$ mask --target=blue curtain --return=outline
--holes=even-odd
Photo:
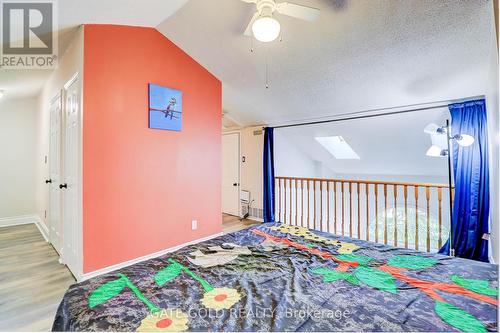
[[[453,244],[456,256],[487,262],[488,258],[488,241],[483,239],[483,235],[489,233],[489,164],[486,109],[484,100],[477,100],[463,103],[451,104],[449,108],[451,115],[452,136],[456,134],[467,134],[473,136],[475,140],[470,147],[462,147],[453,141],[453,162],[455,189],[455,194],[453,212]],[[449,254],[449,239],[439,253]]]
[[[263,210],[264,218],[264,222],[275,222],[275,218],[274,214],[275,210],[275,200],[274,163],[274,149],[273,128],[267,127],[265,129],[264,138],[263,161],[263,201],[264,205]]]

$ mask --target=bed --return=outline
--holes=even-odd
[[[53,331],[329,331],[497,331],[498,266],[490,264],[397,248],[306,229],[298,226],[262,224],[247,229],[183,248],[177,251],[72,285],[66,293],[58,309],[53,326]]]

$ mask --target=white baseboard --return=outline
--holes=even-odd
[[[252,216],[248,216],[250,217],[247,217],[247,219],[263,223],[265,221],[261,218],[256,217]]]
[[[87,280],[94,277],[114,271],[137,263],[154,258],[176,251],[186,246],[209,240],[223,235],[223,232],[215,234],[205,237],[181,244],[177,246],[166,249],[147,255],[143,256],[110,266],[91,272],[82,274],[78,282]]]
[[[22,225],[27,224],[36,223],[37,216],[35,215],[23,215],[21,216],[17,216],[2,218],[0,218],[0,227],[4,227]]]
[[[49,242],[49,231],[47,226],[46,225],[39,216],[36,215],[36,221],[35,223],[40,232],[44,238],[46,242]]]
[[[3,218],[0,218],[0,227],[5,227],[22,225],[31,224],[35,224],[46,241],[48,242],[48,227],[44,224],[39,216],[35,214],[30,215],[26,215]]]

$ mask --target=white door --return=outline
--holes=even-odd
[[[50,105],[50,132],[49,155],[49,179],[45,181],[49,186],[49,209],[48,213],[49,229],[49,238],[51,243],[58,253],[61,254],[62,242],[61,200],[59,184],[61,183],[61,137],[62,115],[62,101],[59,93],[52,101]]]
[[[63,261],[69,268],[75,276],[79,276],[80,272],[79,261],[79,238],[80,232],[79,228],[80,194],[79,174],[80,152],[80,103],[79,99],[80,93],[80,83],[77,76],[65,85],[64,104],[64,127],[63,168],[64,172],[63,179],[60,186],[61,188],[63,207]]]
[[[239,164],[240,154],[239,150],[240,140],[239,133],[223,134],[222,137],[222,212],[228,214],[239,216],[239,210],[240,200],[239,195],[240,191],[239,178]]]

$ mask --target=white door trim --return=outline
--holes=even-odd
[[[79,160],[77,163],[78,167],[77,184],[78,182],[77,197],[78,206],[76,214],[77,216],[75,227],[76,233],[75,238],[77,243],[75,246],[77,249],[77,271],[72,273],[79,282],[83,274],[83,170],[83,110],[83,81],[80,77],[80,73],[76,72],[64,85],[63,94],[63,113],[65,118],[66,102],[66,91],[71,85],[77,81],[79,81],[79,122],[78,131],[79,131],[77,148],[77,155]],[[62,138],[66,137],[65,129],[66,125],[63,126]],[[64,162],[65,157],[64,155],[65,147],[63,146],[62,149],[63,153],[61,158]],[[63,165],[63,180],[65,177],[65,171]],[[64,117],[64,125],[66,121]]]
[[[64,90],[67,90],[73,83],[79,79],[79,72],[76,72],[64,85]]]
[[[50,100],[49,107],[49,143],[48,174],[48,178],[52,180],[52,163],[51,165],[53,151],[51,151],[52,125],[52,108],[55,103],[59,103],[60,110],[59,111],[59,180],[61,180],[62,164],[62,143],[63,139],[62,135],[63,119],[63,99],[62,101],[63,91],[61,90]],[[52,242],[53,238],[52,225],[52,215],[51,206],[53,198],[51,197],[52,186],[58,186],[52,183],[47,187],[47,196],[48,200],[46,209],[47,213],[46,215],[46,219],[48,230],[48,237],[49,241],[54,247],[58,253],[61,258],[61,248],[56,248],[56,245]],[[61,227],[63,227],[62,222],[62,214],[61,216],[62,209],[61,200],[61,196],[59,196],[59,216]],[[60,239],[61,245],[63,241],[62,238],[63,234],[61,229],[60,232]]]
[[[83,274],[84,253],[83,250],[83,142],[84,98],[84,80],[82,73],[81,77],[79,72],[75,73],[75,77],[79,79],[80,83],[79,87],[80,89],[80,120],[79,149],[79,174],[78,179],[80,186],[78,196],[78,201],[79,205],[78,210],[78,215],[79,217],[77,226],[78,234],[78,249],[79,256],[78,260],[79,264],[79,271],[75,277],[77,281],[81,281]]]
[[[241,169],[242,151],[241,147],[242,139],[242,131],[240,130],[234,130],[230,131],[224,132],[222,134],[223,137],[225,135],[238,134],[238,185],[239,183],[238,190],[238,216],[242,218],[241,201]],[[222,172],[222,167],[221,169],[221,174]],[[221,149],[222,151],[222,146]]]

